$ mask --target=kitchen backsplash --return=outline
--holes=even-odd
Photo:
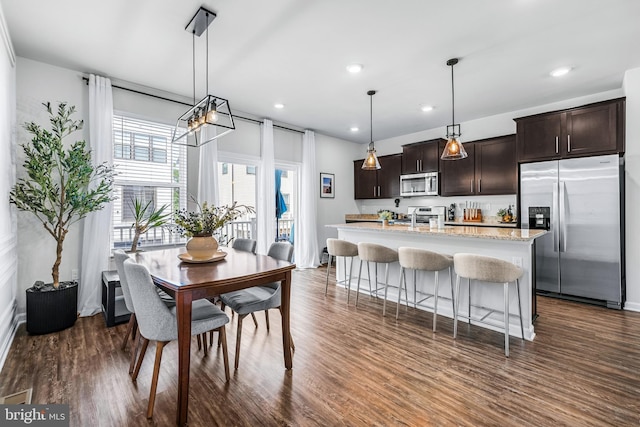
[[[381,210],[389,210],[396,213],[407,213],[408,206],[443,206],[447,208],[452,204],[456,204],[456,218],[462,217],[466,202],[471,202],[476,203],[479,208],[482,209],[483,216],[496,216],[498,210],[507,208],[511,204],[514,215],[518,216],[516,201],[516,195],[501,195],[497,196],[475,196],[423,197],[399,198],[399,205],[397,208],[393,199],[383,199],[355,200],[360,214],[374,214]]]

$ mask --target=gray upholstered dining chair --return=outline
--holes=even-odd
[[[256,252],[257,241],[253,239],[235,238],[232,244],[232,248],[238,250],[255,254]]]
[[[124,275],[129,285],[130,295],[136,311],[136,316],[141,337],[144,341],[132,378],[134,382],[139,372],[148,344],[150,340],[156,341],[156,354],[149,399],[147,414],[148,418],[152,418],[162,354],[165,345],[178,338],[178,327],[175,307],[169,308],[164,304],[155,290],[155,286],[148,271],[144,266],[137,264],[132,259],[126,259],[123,264]],[[229,321],[228,316],[213,304],[203,299],[192,302],[192,318],[191,331],[192,335],[199,335],[211,330],[215,330],[219,332],[221,339],[226,381],[230,379],[228,360],[225,326]]]
[[[236,346],[234,369],[238,369],[241,339],[242,323],[244,317],[255,312],[264,310],[267,317],[267,329],[269,329],[268,314],[268,310],[274,308],[281,308],[281,282],[275,282],[267,284],[227,293],[220,296],[222,303],[222,307],[228,306],[238,314]],[[287,242],[276,242],[271,244],[270,248],[267,255],[280,260],[291,262],[293,255],[293,246]],[[295,350],[292,338],[291,340],[291,348]]]

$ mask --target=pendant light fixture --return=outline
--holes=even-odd
[[[454,85],[454,80],[453,67],[459,62],[458,57],[447,60],[446,65],[451,67],[452,106],[452,124],[447,126],[447,142],[440,159],[447,160],[458,160],[466,158],[468,156],[459,138],[461,136],[460,125],[455,123],[455,108]]]
[[[178,118],[172,137],[172,142],[176,144],[198,147],[235,130],[234,118],[231,112],[228,100],[209,94],[209,69],[209,27],[212,21],[216,18],[216,14],[201,6],[184,29],[192,34],[193,84],[193,107]],[[206,95],[196,104],[196,83],[195,36],[200,37],[206,29],[206,72],[205,77]]]
[[[375,147],[374,147],[372,127],[373,126],[372,111],[372,99],[376,92],[375,90],[369,90],[366,94],[370,96],[370,121],[371,125],[370,130],[370,142],[368,146],[367,152],[367,156],[362,165],[362,170],[376,170],[381,169],[379,161],[377,157]]]

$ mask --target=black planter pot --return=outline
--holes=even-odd
[[[59,288],[55,289],[51,283],[45,285],[41,282],[37,282],[34,286],[26,290],[27,332],[34,335],[46,334],[59,331],[73,326],[77,318],[78,284],[75,282],[60,282]]]

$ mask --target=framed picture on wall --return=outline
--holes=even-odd
[[[335,175],[328,173],[320,173],[320,198],[335,198]]]

